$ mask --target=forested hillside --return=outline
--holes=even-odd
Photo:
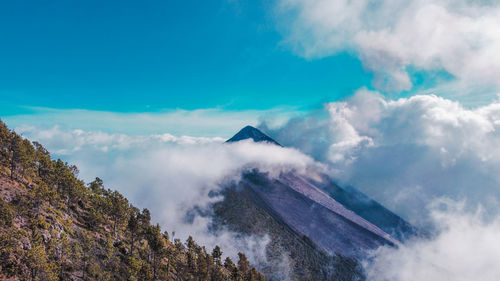
[[[232,186],[224,189],[224,200],[215,204],[216,224],[223,225],[237,232],[248,234],[268,234],[271,240],[266,249],[267,265],[261,269],[269,280],[310,280],[361,281],[365,280],[363,273],[358,262],[354,259],[340,255],[333,255],[329,254],[307,237],[299,234],[280,219],[278,215],[268,208],[259,196],[249,188],[240,188]]]
[[[178,239],[171,242],[167,231],[162,231],[158,225],[152,224],[148,209],[140,210],[132,205],[118,192],[105,188],[99,177],[87,185],[77,178],[78,168],[58,160],[51,159],[50,153],[40,144],[23,138],[10,130],[0,120],[0,280],[235,280],[242,281],[264,280],[264,276],[251,266],[243,253],[239,253],[239,260],[235,263],[229,258],[223,259],[221,248],[208,249],[199,245],[190,237],[184,243]]]

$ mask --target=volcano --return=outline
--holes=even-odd
[[[216,222],[235,231],[247,234],[270,235],[271,241],[267,249],[269,264],[263,270],[269,280],[280,280],[284,277],[275,276],[280,270],[278,266],[284,258],[289,261],[291,267],[290,280],[359,280],[364,278],[359,264],[360,260],[364,259],[369,251],[385,245],[397,247],[400,242],[415,233],[415,229],[407,222],[378,203],[354,188],[343,188],[337,185],[331,177],[321,171],[309,170],[305,174],[294,171],[283,172],[278,176],[271,176],[255,168],[244,171],[239,181],[228,183],[223,190],[225,200],[214,205]],[[250,139],[256,142],[264,142],[281,146],[278,142],[254,127],[247,126],[226,142],[230,143]]]

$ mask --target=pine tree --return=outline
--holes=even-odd
[[[35,169],[35,156],[36,152],[31,143],[28,139],[23,139],[20,144],[20,150],[21,150],[19,158],[20,163],[21,167],[21,173],[25,176],[31,176]]]
[[[17,171],[17,167],[19,166],[21,162],[22,144],[22,138],[18,135],[16,134],[12,134],[10,140],[9,145],[10,169],[10,176],[11,180],[13,180]]]
[[[224,266],[227,270],[231,271],[235,266],[234,262],[232,261],[230,257],[226,257],[225,261],[224,262]]]
[[[158,270],[159,262],[164,256],[166,254],[165,249],[165,244],[163,238],[161,234],[160,226],[158,224],[155,226],[149,226],[146,236],[152,255],[152,259],[153,275],[156,280],[158,276]]]
[[[186,245],[188,249],[188,251],[194,251],[196,246],[196,245],[192,236],[189,236],[187,240],[186,241]]]
[[[11,133],[5,124],[0,120],[0,164],[5,166],[9,165],[9,147],[10,145]]]
[[[245,272],[249,271],[250,267],[250,266],[249,262],[245,254],[244,254],[240,252],[238,254],[239,259],[238,262],[238,268],[241,272]]]
[[[37,175],[45,182],[50,185],[53,181],[53,164],[50,158],[50,153],[39,143],[35,141],[33,143],[35,150],[35,167]]]
[[[139,217],[139,211],[135,208],[133,208],[130,212],[127,227],[128,231],[129,229],[130,237],[130,255],[133,255],[134,248],[136,240],[138,239],[140,227],[139,222],[138,215]]]
[[[216,265],[219,266],[221,265],[221,262],[222,252],[219,246],[217,245],[216,245],[212,252],[212,256]]]
[[[115,238],[116,238],[117,230],[124,220],[127,214],[128,208],[128,201],[121,194],[116,191],[114,191],[110,196],[110,210],[113,222],[113,233]]]
[[[198,276],[199,280],[208,281],[209,277],[209,266],[207,262],[208,260],[207,254],[205,253],[201,253],[197,255],[197,259],[196,263],[198,267],[197,266],[197,270],[195,273],[196,276]]]

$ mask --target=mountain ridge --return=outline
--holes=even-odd
[[[139,210],[118,192],[105,188],[99,177],[87,185],[77,178],[78,169],[60,160],[53,160],[50,154],[41,144],[27,140],[7,128],[0,119],[0,280],[42,280],[46,281],[67,280],[78,281],[145,280],[218,280],[237,280],[264,281],[264,276],[252,267],[243,253],[238,254],[239,260],[235,263],[228,257],[222,261],[222,251],[217,245],[211,252],[196,243],[191,236],[184,243],[179,239],[171,239],[168,232],[162,232],[159,225],[151,223],[151,215],[148,209]]]
[[[290,280],[363,280],[364,276],[359,261],[366,257],[367,252],[383,245],[397,247],[404,238],[413,234],[413,228],[401,218],[354,188],[344,189],[336,185],[330,177],[321,171],[313,169],[304,174],[293,171],[283,171],[278,175],[272,176],[253,167],[243,171],[239,181],[227,184],[224,188],[224,200],[214,205],[216,220],[221,224],[237,231],[243,231],[247,234],[261,234],[266,232],[271,234],[270,246],[267,250],[267,256],[271,264],[279,264],[284,254],[289,261],[291,270]],[[244,128],[227,142],[253,139],[251,134],[241,134]],[[279,276],[275,276],[272,270],[263,268],[263,272],[269,280],[281,280]],[[259,136],[257,140],[266,141],[268,137],[258,130]],[[245,213],[245,218],[237,217],[237,213]]]

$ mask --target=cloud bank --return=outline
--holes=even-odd
[[[266,263],[264,251],[268,237],[243,237],[229,231],[223,231],[215,235],[206,231],[211,220],[203,216],[195,216],[187,221],[186,216],[195,207],[201,209],[222,198],[210,195],[210,191],[218,189],[221,182],[238,178],[242,169],[255,166],[275,174],[283,170],[292,169],[307,172],[308,167],[315,166],[329,172],[344,185],[352,185],[416,224],[435,227],[430,238],[410,240],[398,248],[379,248],[364,265],[370,281],[446,280],[471,280],[473,276],[488,281],[499,275],[494,264],[500,261],[495,237],[500,230],[498,216],[500,189],[500,100],[482,107],[469,109],[454,101],[431,95],[422,95],[391,100],[374,91],[361,90],[345,101],[325,104],[324,108],[306,117],[292,119],[277,129],[266,128],[265,123],[260,126],[282,144],[293,148],[285,148],[248,141],[223,145],[223,138],[179,136],[168,134],[139,135],[113,134],[96,131],[68,130],[57,126],[48,129],[26,126],[17,127],[16,131],[33,140],[38,140],[59,156],[81,167],[81,177],[88,181],[97,176],[104,179],[107,187],[119,189],[136,205],[151,209],[154,220],[170,231],[175,230],[178,238],[184,239],[191,233],[200,243],[212,247],[218,243],[228,255],[234,257],[238,251],[246,251],[254,263]],[[438,198],[449,200],[467,200],[460,207],[444,201],[435,203]],[[485,207],[481,212],[475,212],[479,206]],[[440,209],[444,202],[446,212]]]
[[[389,91],[400,91],[412,89],[412,83],[409,72],[416,70],[433,71],[444,71],[454,76],[459,81],[461,90],[466,86],[477,85],[495,85],[498,90],[500,73],[500,28],[500,5],[499,1],[441,0],[434,1],[424,0],[384,0],[380,1],[364,0],[357,1],[337,0],[279,0],[276,11],[279,28],[284,35],[284,43],[292,47],[295,52],[307,58],[325,57],[344,51],[354,52],[359,56],[366,68],[374,72],[375,77],[374,85],[378,90]]]
[[[256,167],[273,175],[277,175],[282,171],[293,169],[304,172],[311,165],[318,166],[311,157],[307,156],[292,148],[283,148],[274,145],[244,141],[225,145],[220,137],[211,138],[182,136],[178,137],[168,134],[133,136],[122,134],[110,134],[102,132],[90,132],[79,130],[64,130],[57,126],[49,129],[40,129],[35,127],[23,126],[15,130],[31,140],[36,140],[42,143],[51,151],[65,160],[80,167],[80,177],[88,182],[97,176],[103,179],[106,187],[116,189],[122,193],[135,205],[141,208],[148,208],[151,212],[153,220],[171,233],[175,230],[175,237],[184,240],[191,234],[198,243],[210,249],[216,245],[220,245],[226,255],[236,259],[238,251],[244,251],[255,265],[266,263],[265,250],[269,238],[265,236],[244,236],[229,231],[209,232],[211,218],[192,211],[197,210],[208,211],[209,205],[223,199],[210,191],[218,191],[223,181],[238,180],[243,169]]]
[[[407,242],[398,248],[382,247],[372,253],[372,260],[365,262],[365,269],[370,281],[415,281],[419,280],[434,281],[468,281],[472,280],[495,281],[500,275],[500,244],[497,237],[500,232],[500,218],[486,222],[480,209],[473,213],[464,211],[463,203],[456,203],[448,201],[438,201],[439,205],[444,205],[446,210],[433,209],[432,214],[433,219],[440,228],[440,232],[434,237],[430,239],[417,239]]]
[[[347,101],[327,103],[323,110],[305,118],[292,119],[284,126],[275,130],[266,128],[265,123],[260,125],[284,145],[295,147],[319,161],[327,163],[332,168],[334,176],[343,184],[354,186],[417,225],[425,222],[427,212],[425,208],[433,199],[444,197],[460,200],[466,198],[470,206],[481,204],[490,212],[495,213],[498,209],[498,200],[500,193],[500,101],[496,101],[488,105],[474,109],[464,108],[460,103],[432,95],[419,95],[390,101],[376,92],[361,90]]]
[[[169,231],[176,230],[176,237],[184,239],[192,233],[197,241],[209,247],[219,244],[227,255],[234,257],[237,251],[244,250],[255,263],[265,263],[264,252],[268,239],[260,237],[242,237],[227,230],[214,235],[206,231],[211,219],[199,215],[186,221],[186,216],[195,206],[201,209],[222,198],[210,195],[210,190],[218,189],[222,181],[237,179],[242,169],[252,166],[274,173],[288,169],[296,169],[305,172],[312,164],[331,173],[341,184],[354,186],[418,226],[434,226],[431,238],[410,240],[398,248],[379,248],[365,264],[365,270],[372,281],[455,280],[493,280],[499,273],[494,265],[500,261],[498,245],[495,238],[500,230],[498,215],[500,190],[500,100],[471,110],[458,102],[432,95],[419,95],[394,100],[388,99],[379,93],[362,89],[348,100],[324,104],[324,108],[305,117],[292,119],[279,128],[267,128],[264,122],[261,127],[278,141],[289,148],[244,142],[223,145],[223,138],[179,136],[168,134],[132,135],[79,130],[68,130],[57,126],[47,129],[25,126],[17,127],[16,131],[33,140],[38,140],[59,156],[81,167],[81,177],[88,181],[97,176],[103,178],[108,187],[120,190],[136,205],[150,208],[154,219]],[[450,200],[466,202],[459,206],[446,203]],[[436,199],[447,198],[437,204]]]
[[[265,110],[243,110],[239,111],[220,108],[197,109],[193,110],[173,109],[155,112],[138,113],[130,112],[112,112],[81,109],[60,109],[33,107],[25,107],[31,113],[8,116],[2,116],[2,119],[12,127],[19,127],[27,124],[42,129],[51,129],[56,123],[61,129],[68,130],[77,129],[94,132],[100,131],[112,134],[117,132],[129,135],[144,135],[161,134],[165,132],[175,135],[182,135],[212,137],[220,136],[229,137],[236,131],[246,125],[256,125],[261,118],[272,119],[274,124],[278,125],[283,123],[291,117],[302,114],[295,108],[287,106]]]

